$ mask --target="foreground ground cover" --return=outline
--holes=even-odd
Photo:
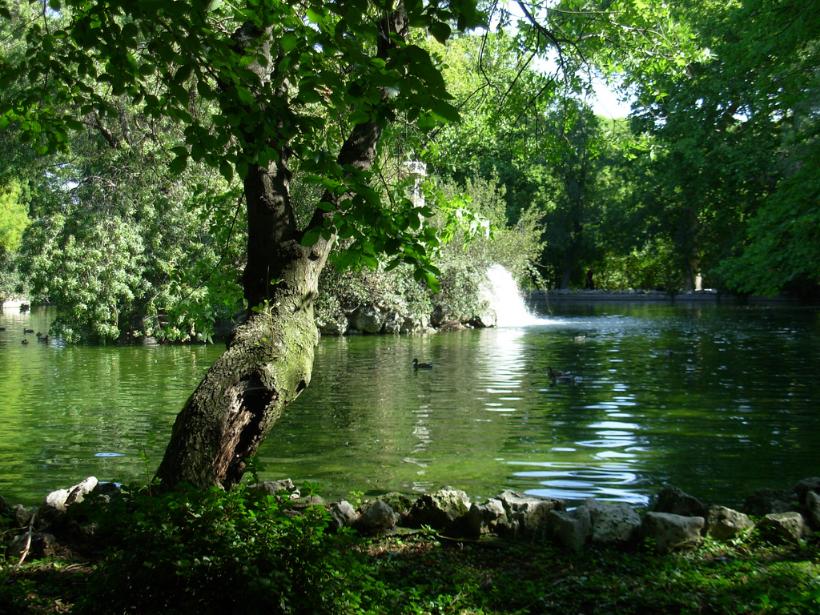
[[[820,538],[817,533],[796,544],[774,546],[752,533],[727,544],[707,540],[695,550],[658,556],[649,545],[639,543],[620,548],[592,548],[574,555],[542,540],[484,538],[476,541],[450,539],[425,528],[376,537],[330,532],[325,510],[314,506],[296,515],[273,498],[250,498],[240,490],[236,493],[179,494],[112,501],[101,513],[90,507],[76,507],[65,528],[76,540],[47,559],[28,561],[17,567],[17,558],[5,558],[0,569],[0,613],[517,613],[808,613],[820,610]]]

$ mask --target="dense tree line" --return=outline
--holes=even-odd
[[[534,10],[513,29],[511,15],[496,13],[497,29],[450,39],[445,46],[432,37],[418,42],[441,61],[443,79],[462,115],[459,124],[435,128],[432,136],[406,120],[386,130],[377,188],[385,200],[407,193],[401,166],[410,157],[426,156],[431,172],[426,184],[436,208],[447,209],[462,186],[462,212],[491,217],[495,230],[515,226],[523,216],[540,229],[540,251],[511,249],[502,260],[523,282],[559,287],[692,289],[696,273],[704,275],[706,285],[742,293],[813,292],[818,284],[818,227],[816,35],[802,3],[678,4],[665,33],[679,48],[637,57],[647,47],[624,24],[619,31],[596,21],[600,15],[593,3],[567,3],[552,10]],[[66,339],[103,340],[145,335],[169,340],[210,339],[219,321],[228,321],[242,309],[241,273],[245,222],[238,184],[221,160],[215,166],[178,156],[181,133],[173,119],[149,116],[125,96],[109,97],[110,112],[103,116],[95,110],[82,115],[82,130],[65,133],[71,148],[51,155],[19,141],[26,132],[6,114],[4,122],[0,248],[2,294],[26,293],[60,308],[54,331]],[[597,118],[584,100],[584,70],[595,68],[617,76],[636,98],[632,121]],[[562,33],[587,55],[562,53],[560,70],[551,71],[532,59],[540,44],[538,27]],[[10,63],[23,52],[25,39],[17,35],[20,20],[36,26],[39,6],[19,2],[4,29],[3,53]],[[305,173],[296,173],[293,182],[297,210],[321,195]],[[494,180],[502,186],[507,215],[482,211],[478,186],[492,199]],[[325,285],[342,295],[373,276],[367,269]],[[365,250],[352,259],[337,251],[342,265],[376,264],[380,257],[364,241]],[[462,250],[440,251],[428,246],[439,271]],[[208,101],[191,99],[189,111],[207,113]],[[647,11],[630,16],[636,28],[654,15]],[[388,275],[385,284],[408,288],[401,275]],[[599,44],[606,33],[621,46]],[[482,283],[477,269],[470,284]],[[434,112],[425,121],[435,126]]]

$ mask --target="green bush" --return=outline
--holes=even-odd
[[[383,268],[339,271],[330,266],[324,270],[320,284],[320,296],[316,305],[317,322],[323,327],[342,322],[346,315],[363,305],[376,306],[383,312],[392,312],[416,322],[427,321],[435,306],[442,320],[468,321],[483,312],[486,306],[482,304],[481,289],[487,281],[486,272],[491,265],[498,263],[510,270],[519,283],[529,283],[536,277],[532,264],[537,260],[542,248],[538,216],[533,210],[526,210],[514,227],[506,224],[504,190],[496,180],[468,179],[464,185],[443,182],[433,188],[434,198],[452,203],[457,201],[470,211],[459,228],[448,228],[444,220],[432,220],[446,241],[433,260],[440,272],[438,292],[434,292],[417,281],[409,264],[388,271]],[[480,220],[488,221],[491,231],[488,235],[475,228],[468,228]]]
[[[30,222],[19,182],[13,181],[6,186],[0,185],[0,302],[9,297],[24,294],[25,289],[17,269],[17,253],[25,230]]]
[[[331,322],[339,322],[359,307],[365,305],[375,306],[385,313],[394,313],[403,319],[407,318],[418,321],[429,316],[432,307],[427,289],[415,279],[411,265],[401,265],[389,271],[380,266],[376,269],[365,269],[340,271],[331,266],[324,270],[321,277],[319,298],[316,305],[317,324],[324,326]]]
[[[81,613],[319,613],[332,611],[347,600],[340,576],[346,535],[328,534],[328,513],[321,507],[310,507],[299,515],[282,507],[275,497],[240,487],[227,493],[217,488],[209,490],[186,490],[160,495],[151,495],[147,492],[125,493],[112,501],[97,520],[97,533],[110,550],[88,585],[92,590],[78,607]],[[85,510],[94,510],[91,503]]]

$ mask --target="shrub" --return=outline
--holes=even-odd
[[[215,488],[208,490],[184,490],[162,495],[151,495],[147,492],[125,493],[111,501],[97,521],[99,536],[110,546],[104,562],[88,585],[93,588],[80,606],[80,612],[99,613],[157,612],[168,613],[314,613],[329,612],[346,599],[338,572],[345,550],[339,547],[346,535],[328,535],[328,513],[322,508],[312,506],[299,515],[283,508],[276,498],[241,487],[228,492]]]
[[[533,266],[543,247],[537,212],[526,210],[514,226],[506,226],[504,189],[496,180],[470,179],[463,185],[444,183],[430,187],[432,198],[452,203],[460,203],[472,213],[464,216],[463,226],[475,225],[480,220],[489,221],[492,232],[486,235],[473,228],[448,227],[443,217],[432,221],[448,239],[433,261],[440,271],[438,292],[434,293],[414,279],[410,265],[401,265],[387,272],[384,268],[338,271],[329,266],[322,274],[319,299],[316,305],[317,322],[323,327],[342,322],[345,317],[362,305],[375,306],[383,312],[391,312],[415,322],[427,322],[435,304],[440,320],[470,321],[484,311],[481,288],[487,282],[486,270],[496,262],[508,268],[520,283],[529,281],[535,275]]]

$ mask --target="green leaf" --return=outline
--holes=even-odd
[[[306,231],[303,236],[300,242],[301,246],[311,246],[315,244],[318,240],[321,234],[321,228],[313,228]]]
[[[182,173],[186,169],[188,161],[188,154],[186,150],[184,154],[179,154],[170,162],[169,168],[172,173],[177,175]]]
[[[245,87],[239,86],[236,90],[238,98],[243,104],[248,105],[252,105],[254,102],[254,98],[251,92]]]
[[[371,118],[370,114],[366,110],[359,109],[354,111],[349,118],[350,122],[355,125],[358,124],[362,124],[368,122]]]
[[[454,106],[444,101],[438,100],[431,105],[431,110],[435,112],[439,116],[450,122],[458,122],[460,118],[458,111]]]
[[[221,174],[227,182],[231,182],[234,176],[234,172],[233,165],[229,161],[222,157],[219,161],[219,170]]]
[[[291,51],[297,47],[299,43],[299,39],[296,35],[291,33],[288,33],[281,37],[280,42],[281,47],[286,53]]]
[[[451,29],[448,24],[441,22],[433,22],[429,27],[430,32],[436,39],[436,40],[444,45],[451,34]]]
[[[306,12],[306,15],[309,20],[317,25],[321,26],[325,24],[326,18],[324,14],[311,7],[309,7]]]

